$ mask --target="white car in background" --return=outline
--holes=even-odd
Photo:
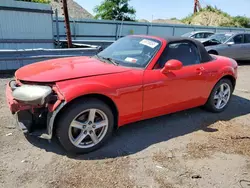
[[[182,35],[182,37],[184,37],[193,38],[202,42],[202,41],[211,36],[215,33],[211,31],[191,31],[193,32],[189,32],[187,33]]]
[[[227,32],[223,33],[217,33],[208,38],[202,42],[209,54],[219,55],[228,57],[237,60],[250,60],[250,32]]]

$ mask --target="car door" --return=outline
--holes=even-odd
[[[169,44],[164,51],[155,66],[153,70],[145,70],[143,80],[143,118],[148,118],[163,114],[170,113],[181,110],[197,106],[204,104],[205,100],[205,93],[206,88],[205,84],[206,80],[206,72],[200,63],[200,55],[197,48],[194,43],[188,41],[186,42],[177,42]],[[164,75],[161,71],[167,61],[172,59],[177,59],[183,63],[183,67],[179,70],[170,71],[170,72]]]
[[[244,50],[243,46],[244,42],[244,35],[242,34],[238,34],[233,37],[225,44],[223,44],[223,48],[220,49],[219,54],[225,56],[238,60],[242,59],[242,58],[244,55]]]
[[[250,34],[244,34],[244,42],[243,46],[244,52],[244,60],[250,60]]]

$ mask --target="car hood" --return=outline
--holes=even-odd
[[[17,80],[36,82],[53,82],[72,79],[84,77],[87,77],[101,75],[118,73],[128,71],[129,68],[118,66],[100,61],[98,59],[89,57],[72,57],[70,58],[63,58],[44,61],[28,65],[21,68],[16,71],[15,75]]]

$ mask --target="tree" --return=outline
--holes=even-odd
[[[97,19],[102,18],[100,19],[113,20],[118,20],[131,21],[135,21],[135,16],[136,10],[128,4],[129,0],[104,0],[100,5],[95,7],[94,12],[96,13],[95,18]]]

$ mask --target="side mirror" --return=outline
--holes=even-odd
[[[170,59],[172,60],[167,61],[161,71],[163,74],[167,73],[172,70],[179,70],[181,69],[183,65],[182,62],[178,61],[180,60]]]
[[[227,42],[227,45],[230,46],[236,43],[232,42]]]

